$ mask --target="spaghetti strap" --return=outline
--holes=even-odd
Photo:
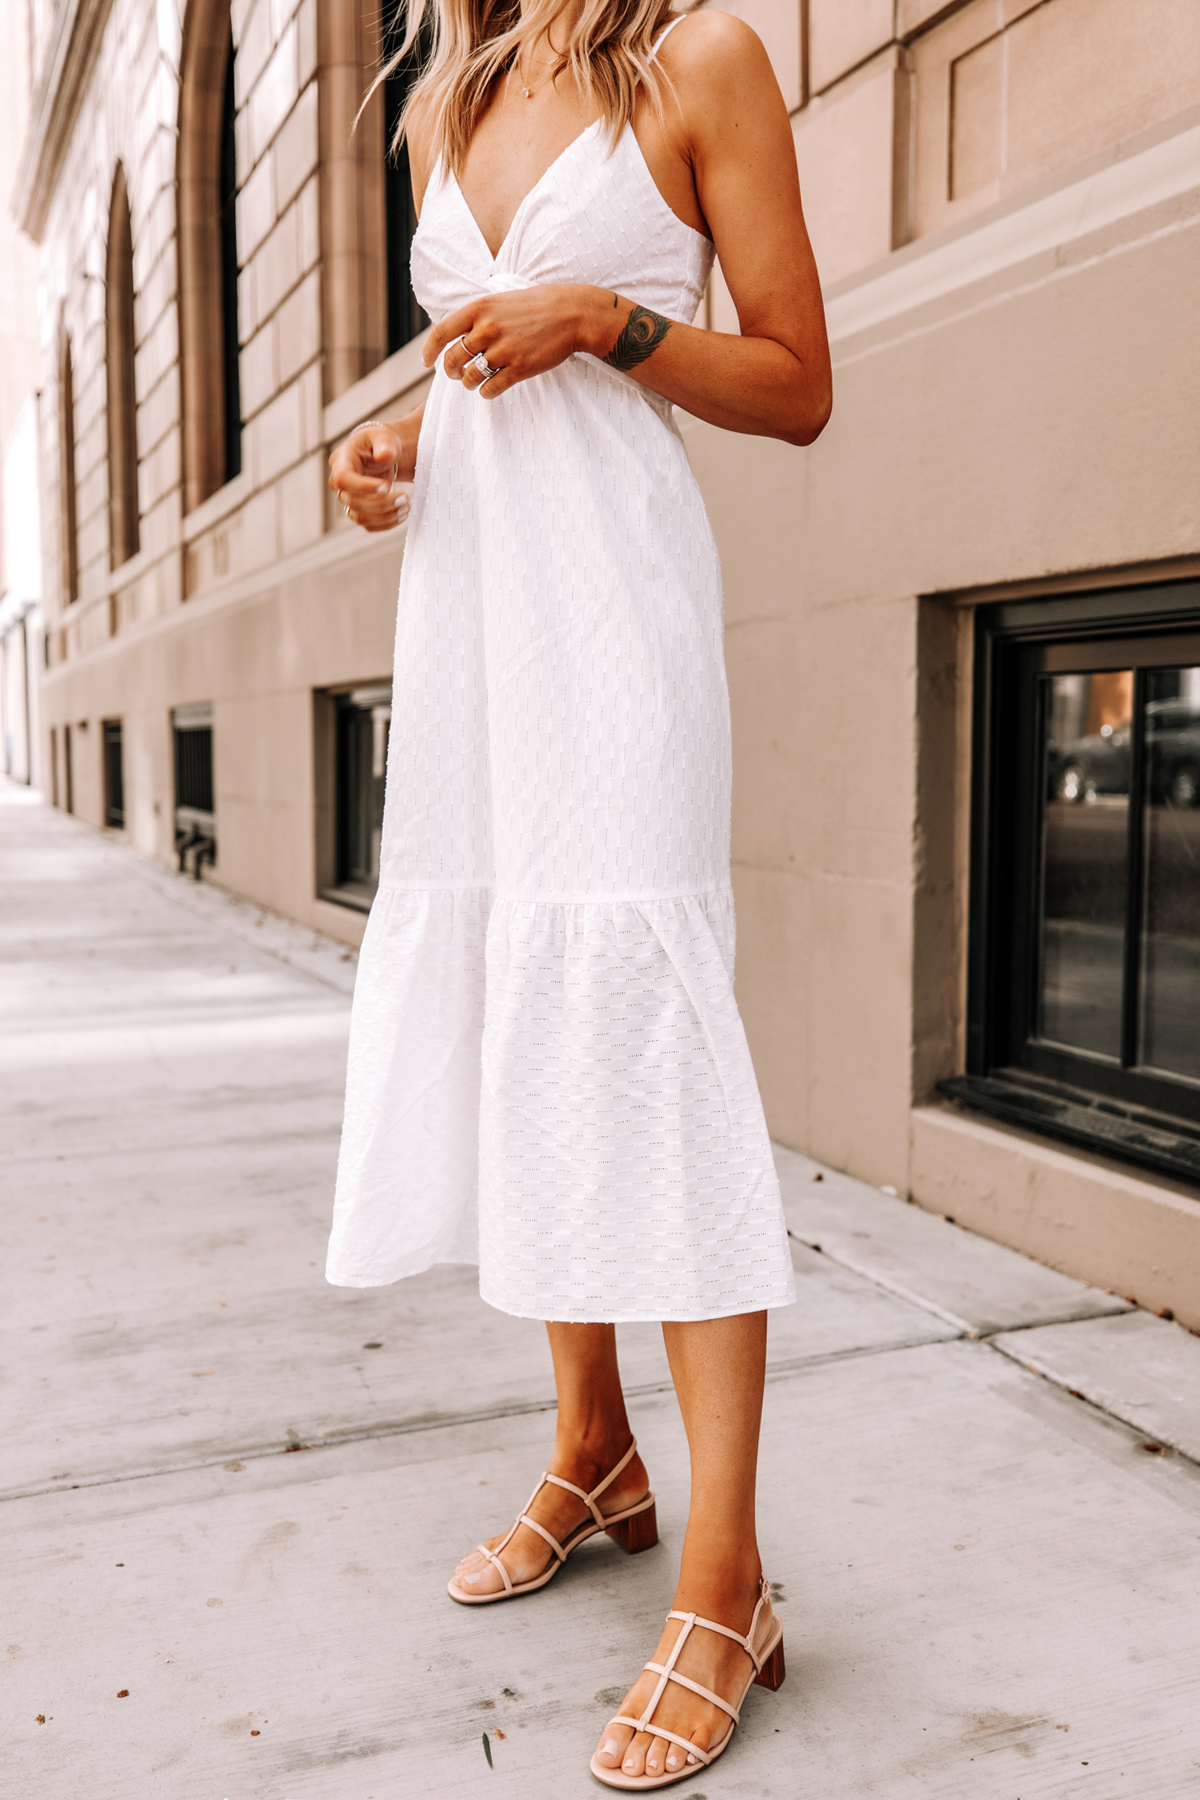
[[[654,41],[649,51],[649,59],[653,60],[657,55],[665,39],[671,32],[688,15],[680,14],[672,18]]]

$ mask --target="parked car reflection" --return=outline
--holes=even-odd
[[[1103,794],[1128,794],[1130,773],[1130,723],[1126,721],[1116,726],[1105,724],[1099,732],[1082,737],[1062,749],[1051,749],[1052,778],[1051,797],[1072,803],[1093,802]]]
[[[1200,805],[1200,707],[1189,700],[1152,701],[1144,709],[1147,753],[1146,790],[1151,804],[1166,804],[1183,810]],[[1131,760],[1131,724],[1127,720],[1061,746],[1050,747],[1050,797],[1069,803],[1091,803],[1106,795],[1128,795]]]

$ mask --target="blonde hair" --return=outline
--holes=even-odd
[[[447,170],[456,175],[462,171],[471,138],[497,78],[518,67],[522,56],[553,26],[568,20],[552,79],[569,71],[582,95],[598,99],[614,145],[633,115],[639,89],[644,89],[654,115],[660,123],[670,83],[650,54],[655,39],[671,15],[672,0],[582,0],[578,7],[564,6],[564,0],[528,0],[523,12],[520,0],[400,0],[406,11],[406,31],[399,51],[380,69],[371,93],[423,39],[430,44],[428,57],[406,100],[393,137],[391,152],[399,151],[416,106],[434,121],[433,148]],[[432,14],[432,32],[422,30],[428,12]]]

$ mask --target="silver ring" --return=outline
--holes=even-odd
[[[501,371],[497,368],[492,367],[487,360],[485,353],[481,352],[469,360],[471,364],[481,374],[485,381],[498,375]]]

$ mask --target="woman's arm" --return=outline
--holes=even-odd
[[[727,14],[705,13],[688,19],[664,45],[663,66],[675,85],[678,109],[669,100],[667,129],[659,131],[643,116],[638,131],[653,164],[690,174],[695,205],[712,236],[741,327],[741,336],[711,332],[664,319],[628,297],[582,286],[545,287],[483,297],[451,315],[429,334],[424,358],[430,364],[446,346],[445,371],[490,399],[580,350],[599,356],[685,410],[727,429],[808,445],[830,417],[832,382],[821,292],[803,215],[788,113],[761,41],[750,28]],[[503,373],[487,380],[469,361],[479,351]]]

